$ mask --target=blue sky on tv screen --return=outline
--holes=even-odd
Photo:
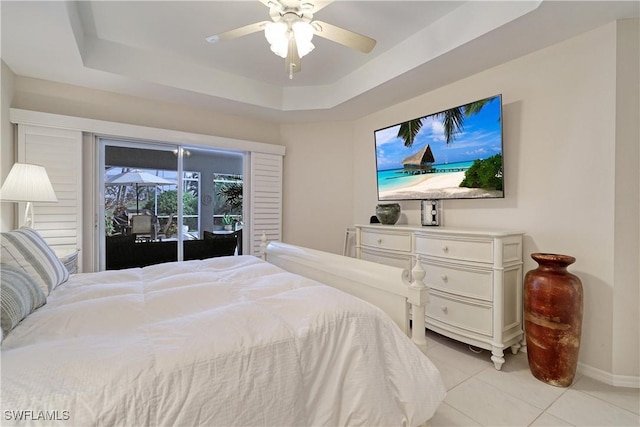
[[[442,120],[437,114],[424,117],[422,127],[415,139],[412,148],[405,147],[402,139],[397,137],[400,124],[376,131],[375,138],[377,166],[377,170],[385,170],[402,168],[402,161],[406,158],[423,149],[425,145],[429,144],[435,159],[435,165],[442,164],[473,161],[479,159],[484,159],[502,152],[501,113],[501,103],[500,96],[495,96],[476,114],[465,116],[464,126],[460,133],[456,134],[452,142],[447,146],[444,134]]]

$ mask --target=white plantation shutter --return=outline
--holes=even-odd
[[[58,203],[34,203],[35,223],[35,228],[56,253],[64,254],[81,248],[82,240],[82,132],[80,131],[43,127],[19,124],[18,129],[18,162],[44,165],[58,199]],[[20,203],[19,209],[20,213],[19,220],[21,226],[26,203]],[[82,251],[78,257],[78,265],[82,265]]]
[[[267,241],[281,241],[282,217],[282,175],[283,157],[279,155],[257,153],[253,152],[251,156],[251,199],[250,204],[251,210],[250,219],[251,229],[250,253],[254,255],[261,255],[260,247],[262,235],[266,233]]]

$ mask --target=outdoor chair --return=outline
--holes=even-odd
[[[135,237],[136,241],[152,241],[157,239],[157,230],[156,226],[157,220],[155,216],[151,215],[137,215],[132,217],[131,222],[131,232]]]

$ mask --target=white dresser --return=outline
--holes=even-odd
[[[367,260],[408,269],[413,268],[416,262],[420,262],[426,273],[424,282],[430,289],[426,312],[426,327],[445,336],[491,351],[495,368],[499,370],[504,362],[504,349],[510,347],[513,353],[517,353],[523,339],[522,318],[522,233],[485,230],[371,224],[367,225],[356,225],[356,257]]]

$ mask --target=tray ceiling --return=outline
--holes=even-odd
[[[279,122],[356,118],[565,39],[617,19],[638,16],[638,2],[512,1],[335,1],[319,11],[314,18],[364,34],[378,41],[371,53],[365,54],[318,37],[314,38],[315,49],[302,59],[302,71],[289,78],[282,59],[271,52],[263,33],[257,33],[234,40],[212,44],[206,42],[205,37],[240,26],[269,19],[268,8],[258,1],[93,1],[75,2],[53,1],[5,1],[0,2],[2,25],[2,59],[18,75],[190,105]]]

